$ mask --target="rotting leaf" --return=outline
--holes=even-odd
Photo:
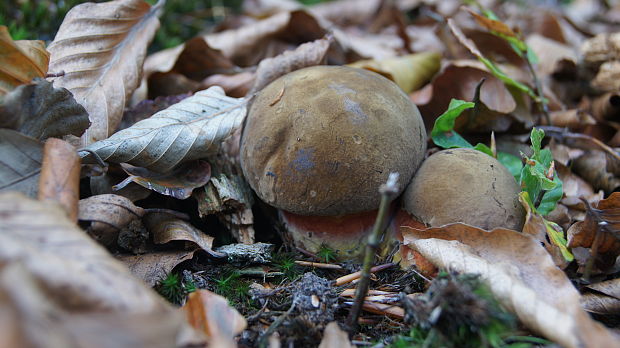
[[[130,127],[116,133],[109,138],[90,145],[87,149],[95,152],[104,160],[120,163],[124,162],[158,172],[167,172],[180,163],[198,159],[207,158],[217,152],[221,141],[233,133],[236,128],[240,126],[246,114],[246,106],[248,99],[239,99],[227,97],[220,87],[211,87],[179,102]]]
[[[0,107],[0,119],[15,117],[17,121],[14,128],[26,135],[42,140],[52,137],[58,137],[71,134],[79,137],[90,125],[88,114],[82,105],[77,103],[70,92],[64,88],[54,88],[51,82],[39,80],[32,84],[19,86],[4,97],[4,102]]]
[[[141,218],[145,213],[144,209],[136,206],[128,199],[122,196],[110,194],[103,194],[83,199],[79,201],[78,221],[90,222],[87,232],[102,244],[108,246],[114,244],[118,236],[119,231],[126,226],[133,220]]]
[[[496,229],[490,232],[462,224],[451,224],[442,227],[419,230],[406,227],[401,228],[405,246],[415,249],[436,266],[463,273],[471,273],[478,274],[498,300],[508,311],[515,313],[528,328],[566,347],[572,348],[581,347],[619,346],[615,337],[604,327],[590,318],[582,309],[579,302],[580,296],[564,273],[556,267],[546,250],[536,241],[528,236],[512,230]]]
[[[0,129],[0,153],[2,153],[0,160],[0,192],[5,191],[19,191],[33,198],[37,196],[38,184],[40,173],[43,154],[43,143],[31,137],[25,135],[14,130],[6,129]]]
[[[311,66],[323,64],[328,50],[333,41],[333,37],[329,35],[326,37],[310,42],[302,44],[292,51],[286,51],[276,57],[263,59],[259,64],[257,70],[254,84],[249,93],[253,93],[259,91],[264,87],[279,77],[296,70]]]
[[[140,0],[117,0],[103,3],[84,3],[73,7],[65,17],[54,40],[48,47],[51,54],[50,71],[57,73],[63,71],[64,75],[54,79],[56,87],[64,87],[73,93],[77,101],[85,107],[89,114],[91,126],[82,137],[82,145],[86,146],[92,142],[106,138],[115,131],[120,122],[126,102],[135,88],[139,85],[143,62],[147,47],[159,25],[156,14],[162,4],[151,7],[147,2]]]
[[[484,83],[480,88],[477,113],[467,113],[457,121],[455,128],[459,131],[464,132],[471,131],[475,132],[492,131],[506,131],[512,121],[507,115],[514,111],[517,105],[515,99],[503,82],[488,72],[478,67],[473,66],[461,65],[464,61],[452,63],[445,67],[432,81],[432,93],[429,101],[419,106],[427,128],[431,128],[437,117],[443,113],[448,107],[451,99],[470,100],[475,99],[475,92],[480,81],[484,79]]]
[[[247,323],[244,317],[235,309],[228,304],[228,299],[204,289],[200,289],[190,294],[188,300],[183,308],[182,308],[190,325],[199,331],[204,333],[209,339],[209,346],[213,347],[232,348],[237,346],[233,338],[240,333],[247,327]]]
[[[194,249],[196,245],[208,253],[218,257],[225,256],[213,251],[212,246],[214,238],[206,234],[185,221],[164,213],[150,213],[144,217],[144,224],[151,233],[153,237],[153,242],[157,244],[165,244],[174,241],[181,241],[188,242],[193,246],[189,249]]]
[[[50,58],[50,54],[45,48],[45,42],[38,40],[23,40],[13,41],[6,26],[0,26],[0,97],[22,84],[28,83],[35,78],[42,78],[46,75]]]
[[[580,247],[591,248],[594,243],[597,231],[601,232],[598,243],[598,253],[611,253],[616,256],[620,253],[620,240],[619,236],[620,228],[620,193],[614,192],[606,199],[599,201],[595,208],[593,206],[586,215],[586,219],[577,226],[571,228],[569,231],[568,245],[573,248]]]
[[[198,161],[186,162],[175,168],[170,172],[162,174],[153,172],[141,167],[135,167],[125,164],[121,166],[130,176],[118,184],[111,188],[116,191],[121,189],[131,182],[164,195],[170,196],[179,199],[186,199],[190,197],[194,189],[205,185],[211,177],[211,167],[207,161],[196,160]]]
[[[406,93],[410,93],[420,88],[424,85],[439,71],[441,56],[433,52],[425,52],[421,53],[413,54],[398,57],[379,60],[364,60],[355,62],[347,65],[354,67],[361,68],[376,72],[392,80]]]
[[[142,255],[120,255],[115,257],[127,266],[133,276],[144,281],[150,287],[154,286],[163,279],[178,265],[183,262],[192,258],[195,251],[157,251]]]

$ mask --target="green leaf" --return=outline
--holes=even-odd
[[[463,111],[474,107],[475,103],[456,99],[452,99],[447,110],[435,120],[435,123],[431,133],[431,137],[435,144],[443,148],[474,148],[471,144],[457,133],[453,131],[455,123],[455,119],[460,116]]]
[[[482,152],[492,157],[493,157],[493,153],[491,149],[486,145],[481,143],[478,143],[477,145],[472,148],[476,150]]]
[[[539,155],[541,150],[542,138],[543,140],[545,134],[543,129],[542,131],[542,129],[533,128],[530,135],[531,147],[533,151],[533,156],[532,156],[534,159],[539,160]]]
[[[523,166],[521,158],[507,153],[502,152],[498,152],[497,157],[498,161],[504,165],[510,172],[514,176],[516,181],[520,183],[520,177]]]
[[[555,188],[545,192],[541,200],[541,202],[537,208],[537,210],[541,215],[545,216],[555,209],[557,203],[563,196],[563,184],[561,180],[556,176],[554,179]]]

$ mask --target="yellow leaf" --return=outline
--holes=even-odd
[[[6,26],[0,26],[0,95],[4,95],[18,86],[30,82],[33,78],[45,76],[48,70],[48,66],[50,55],[46,50],[44,42],[39,40],[23,40],[13,41]]]
[[[439,70],[441,57],[438,53],[432,52],[424,52],[422,53],[412,54],[398,57],[378,60],[361,60],[348,65],[352,67],[363,68],[378,73],[392,80],[402,89],[407,93],[417,90],[429,81],[435,74]]]

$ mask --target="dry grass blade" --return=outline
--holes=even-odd
[[[55,72],[65,71],[65,75],[54,79],[55,87],[66,87],[88,111],[92,124],[82,137],[83,146],[98,140],[104,139],[114,132],[120,121],[126,101],[139,83],[147,46],[160,24],[156,16],[158,6],[152,7],[142,0],[118,0],[99,4],[85,3],[74,7],[66,16],[54,40],[48,48],[51,54],[50,71]]]

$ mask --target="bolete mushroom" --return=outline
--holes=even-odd
[[[439,151],[424,161],[403,195],[403,207],[417,220],[433,227],[456,222],[461,222],[488,230],[499,227],[520,230],[524,222],[524,211],[518,200],[519,187],[511,173],[496,159],[477,150],[460,148]]]
[[[278,209],[291,237],[297,245],[310,251],[317,251],[323,243],[344,256],[357,254],[363,244],[365,234],[372,227],[380,200],[378,189],[386,180],[390,172],[399,172],[402,191],[422,161],[426,147],[426,133],[422,119],[417,108],[397,85],[380,75],[366,70],[339,66],[317,66],[299,70],[281,77],[270,84],[259,93],[250,108],[241,141],[241,167],[247,180],[260,199]]]

